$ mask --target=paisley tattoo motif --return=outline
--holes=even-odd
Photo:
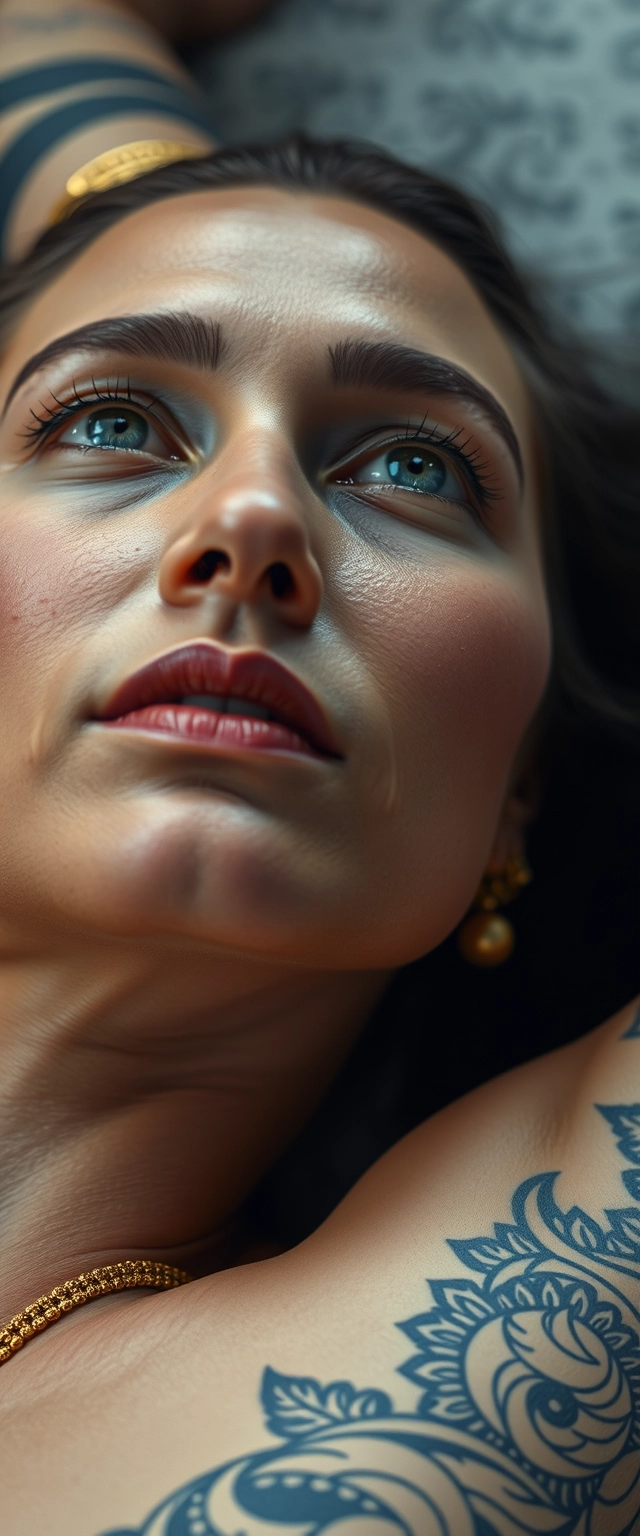
[[[399,1326],[415,1351],[399,1370],[419,1391],[414,1412],[396,1412],[386,1392],[264,1371],[261,1395],[267,1426],[279,1443],[211,1470],[165,1500],[139,1528],[110,1533],[117,1536],[261,1536],[289,1529],[297,1536],[563,1536],[640,1536],[640,1104],[601,1108],[630,1167],[622,1177],[635,1206],[607,1211],[602,1227],[578,1207],[563,1212],[554,1199],[555,1173],[525,1180],[514,1195],[511,1223],[496,1224],[493,1235],[449,1245],[473,1278],[429,1283],[430,1306]]]

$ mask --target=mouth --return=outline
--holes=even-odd
[[[130,676],[112,695],[94,719],[107,728],[155,734],[207,750],[289,754],[336,759],[342,756],[321,705],[304,683],[277,660],[261,651],[233,651],[212,642],[197,642],[163,654]]]

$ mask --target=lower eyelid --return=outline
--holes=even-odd
[[[473,488],[469,483],[463,468],[459,470],[450,464],[448,455],[438,454],[455,480],[458,488],[455,494],[413,489],[389,481],[354,480],[354,469],[364,472],[366,468],[398,446],[397,442],[384,444],[383,450],[367,455],[366,463],[353,466],[353,460],[345,462],[324,477],[326,485],[333,485],[336,490],[343,489],[384,510],[385,504],[390,514],[395,500],[397,517],[415,521],[420,528],[428,526],[429,506],[439,518],[446,518],[453,530],[454,523],[460,531],[470,520],[479,527],[486,528],[486,511],[482,490]],[[435,455],[437,447],[426,442],[425,448],[432,447]]]
[[[447,493],[442,491],[438,492],[426,488],[403,486],[382,478],[370,479],[371,472],[376,463],[383,460],[390,450],[386,449],[357,468],[354,474],[349,476],[349,483],[356,485],[370,485],[381,491],[405,492],[426,499],[434,499],[449,503],[471,504],[471,489],[466,485],[463,473],[455,470],[444,455],[438,455],[447,471],[447,479],[450,475],[455,483],[455,489]]]

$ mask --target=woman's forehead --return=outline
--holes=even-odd
[[[147,206],[115,224],[87,248],[36,301],[16,333],[10,353],[37,351],[57,336],[105,316],[185,307],[249,337],[257,352],[279,351],[288,337],[308,345],[354,333],[422,345],[471,371],[512,409],[519,395],[525,408],[525,390],[514,359],[487,310],[462,270],[430,240],[384,213],[341,197],[257,187],[195,192]]]

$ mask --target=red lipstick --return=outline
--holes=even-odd
[[[326,716],[315,696],[292,672],[271,656],[256,650],[231,651],[212,642],[198,641],[163,654],[130,676],[112,695],[96,717],[108,727],[150,732],[208,748],[292,753],[336,758],[341,756]]]

